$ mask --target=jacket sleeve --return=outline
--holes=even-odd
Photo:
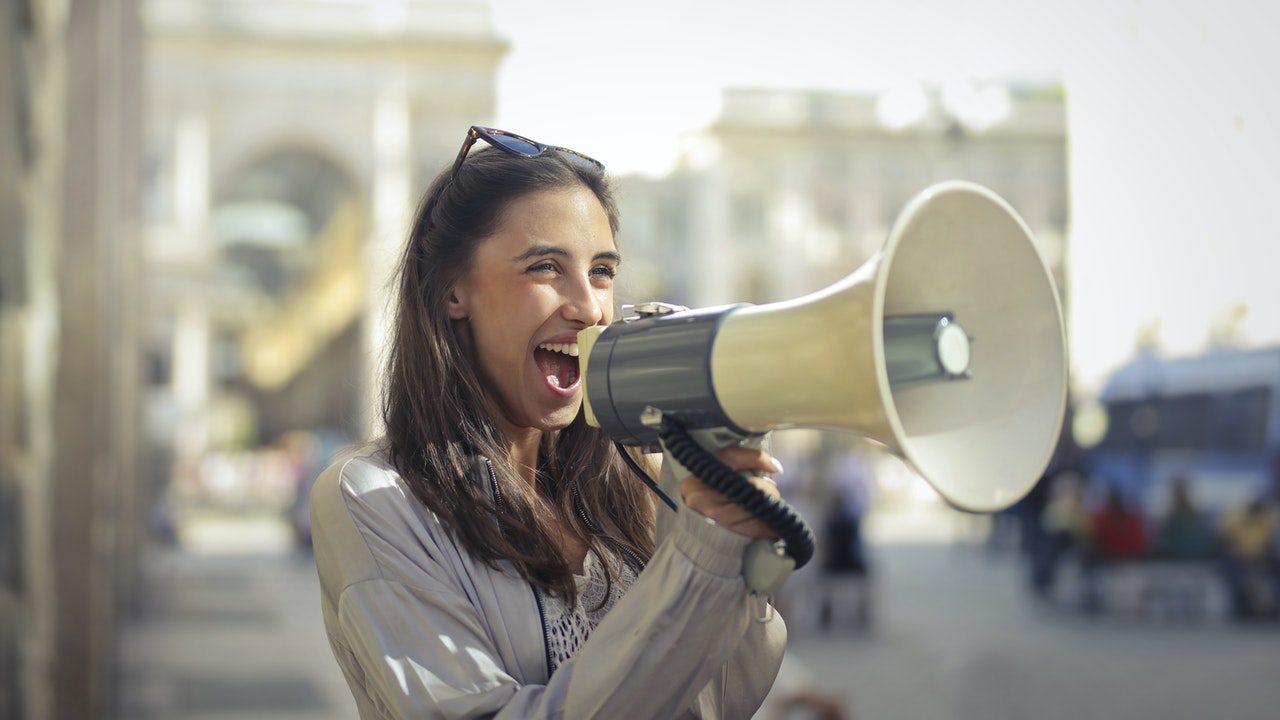
[[[561,665],[545,685],[521,684],[501,665],[495,634],[457,584],[425,572],[418,578],[382,575],[347,585],[336,599],[335,619],[341,632],[329,633],[349,683],[361,690],[381,718],[670,718],[694,714],[704,717],[749,717],[762,701],[777,671],[786,637],[779,620],[766,625],[755,620],[765,609],[762,601],[749,595],[741,578],[741,558],[748,539],[716,525],[695,512],[682,508],[672,529],[632,587],[600,623],[574,658]],[[378,526],[356,511],[349,513],[369,542],[377,546]]]
[[[771,688],[781,665],[787,640],[787,630],[782,618],[772,607],[767,607],[763,600],[753,599],[751,605],[755,608],[745,634],[731,656],[699,694],[691,711],[699,718],[749,718],[758,710]],[[700,518],[705,524],[710,522],[685,507],[680,496],[677,474],[684,474],[671,462],[662,462],[659,482],[670,497],[674,498],[681,509],[679,514]],[[662,538],[676,532],[677,518],[659,507],[658,537]],[[739,558],[751,540],[731,533],[740,547]]]
[[[706,718],[749,718],[760,705],[776,677],[785,644],[785,627],[764,601],[749,594],[741,577],[741,559],[749,539],[725,529],[681,505],[674,531],[662,544],[638,580],[601,623],[572,661],[574,682],[586,677],[593,686],[604,687],[621,681],[635,686],[617,694],[591,692],[566,704],[566,717],[670,718],[690,713]],[[773,616],[770,623],[756,622],[766,611]]]
[[[771,689],[783,659],[788,632],[781,616],[770,607],[762,617],[769,618],[764,622],[753,620],[743,638],[728,661],[698,696],[693,711],[696,716],[708,720],[712,718],[750,718],[758,710]]]

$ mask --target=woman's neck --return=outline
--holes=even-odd
[[[537,493],[536,475],[542,432],[535,428],[517,427],[500,417],[499,426],[509,445],[509,454],[514,467],[532,492]],[[583,540],[577,536],[570,523],[557,521],[559,537],[566,561],[573,572],[580,575],[584,572],[584,563],[587,547]]]
[[[536,473],[538,462],[538,457],[542,436],[542,432],[536,428],[516,427],[507,422],[503,419],[499,421],[503,435],[508,442],[509,454],[514,467],[525,482],[532,488],[536,487]]]

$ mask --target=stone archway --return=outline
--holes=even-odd
[[[362,369],[360,319],[363,313],[365,276],[361,260],[367,231],[362,200],[350,174],[319,152],[305,147],[281,146],[264,151],[229,175],[214,197],[211,226],[217,251],[213,369],[222,405],[224,441],[251,443],[272,442],[283,433],[297,429],[327,429],[352,438],[359,435],[361,393],[366,385],[357,378]]]

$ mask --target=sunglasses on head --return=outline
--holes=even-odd
[[[557,146],[551,146],[502,130],[479,126],[471,126],[450,172],[450,182],[455,177],[468,153],[477,140],[484,140],[490,145],[509,154],[530,158],[537,157],[551,151],[559,152],[572,163],[596,172],[604,172],[604,165],[595,159],[573,150]]]

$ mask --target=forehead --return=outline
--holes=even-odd
[[[571,188],[537,191],[520,197],[510,202],[501,214],[494,232],[482,245],[481,250],[501,253],[511,251],[520,252],[528,246],[536,244],[556,245],[570,252],[578,251],[591,253],[614,249],[614,241],[608,217],[603,207],[592,191],[581,186]]]

